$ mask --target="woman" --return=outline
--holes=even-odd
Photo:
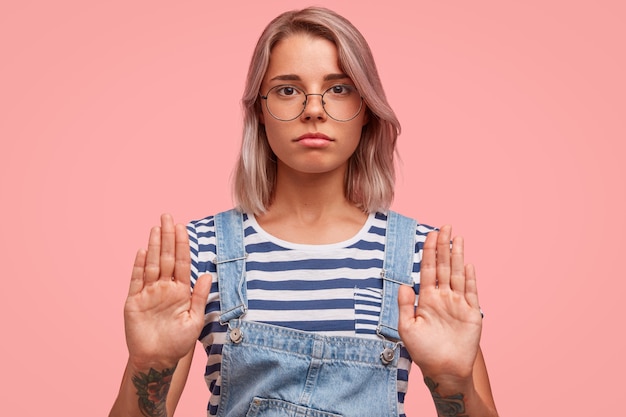
[[[225,416],[402,416],[411,362],[418,364],[440,416],[497,416],[480,347],[481,319],[473,266],[464,265],[462,238],[451,239],[451,227],[445,226],[438,231],[388,210],[393,196],[394,174],[393,158],[399,124],[385,98],[371,52],[361,34],[347,20],[324,8],[310,8],[283,14],[271,22],[260,37],[251,62],[243,101],[245,112],[243,142],[235,179],[236,209],[190,223],[186,230],[165,214],[150,234],[148,249],[138,251],[124,312],[129,358],[119,394],[110,415],[172,416],[188,375],[195,340],[200,338],[208,355],[206,378],[212,394],[207,414]]]

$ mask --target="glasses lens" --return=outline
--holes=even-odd
[[[287,121],[292,120],[298,117],[304,109],[306,101],[306,94],[301,90],[292,86],[276,86],[268,92],[266,101],[268,110],[276,119]]]
[[[335,85],[325,91],[322,98],[324,108],[327,114],[332,118],[339,121],[347,121],[352,119],[357,116],[361,109],[362,101],[361,97],[355,87],[351,85],[338,84],[340,85]]]
[[[331,87],[323,93],[321,98],[323,107],[329,117],[338,121],[349,121],[358,115],[362,106],[362,99],[355,87],[350,85],[340,84]],[[268,111],[277,119],[285,121],[293,120],[301,115],[305,108],[307,100],[307,94],[295,86],[275,86],[268,92],[266,102]]]

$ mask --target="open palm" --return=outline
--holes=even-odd
[[[136,364],[165,367],[170,367],[191,350],[202,328],[204,320],[204,309],[210,288],[210,276],[200,277],[192,294],[190,290],[190,254],[188,237],[185,227],[179,224],[175,226],[171,215],[162,215],[161,220],[161,227],[154,227],[151,231],[147,250],[138,251],[134,264],[129,291],[124,310],[126,337],[130,358]]]
[[[463,241],[460,237],[454,238],[450,247],[451,226],[443,226],[439,232],[432,232],[428,235],[424,246],[420,272],[420,291],[417,309],[414,307],[415,295],[412,287],[402,286],[399,293],[399,333],[414,362],[420,367],[424,375],[464,378],[470,375],[478,352],[482,323],[482,319],[478,302],[475,273],[473,266],[464,264]]]

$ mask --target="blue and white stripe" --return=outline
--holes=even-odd
[[[259,226],[253,216],[244,215],[244,242],[248,256],[246,263],[247,292],[249,309],[243,319],[325,334],[377,338],[376,327],[380,310],[382,286],[380,274],[383,265],[386,219],[385,214],[377,213],[369,216],[364,226],[353,238],[343,242],[325,245],[304,245],[283,241],[268,234]],[[219,402],[221,353],[226,327],[219,324],[220,304],[215,265],[215,233],[213,216],[188,224],[192,263],[192,286],[200,274],[209,273],[213,275],[212,289],[205,310],[205,326],[200,337],[208,356],[205,377],[212,394],[207,415],[216,415]],[[398,369],[398,398],[400,411],[403,407],[411,361],[405,350]],[[416,231],[416,246],[413,276],[417,292],[419,289],[419,271],[423,242],[431,227],[419,225]]]

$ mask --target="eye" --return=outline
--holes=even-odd
[[[348,96],[354,93],[356,90],[353,86],[344,84],[338,84],[329,88],[327,91],[330,95],[339,96]]]
[[[273,92],[277,95],[281,97],[293,97],[298,95],[302,93],[296,88],[297,87],[287,85],[285,86],[278,86],[273,89]]]

